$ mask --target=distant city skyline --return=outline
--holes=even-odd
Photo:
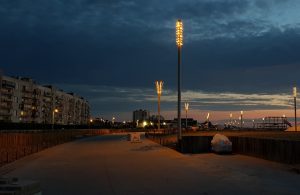
[[[84,96],[91,103],[91,114],[109,119],[114,116],[119,120],[130,120],[135,109],[147,109],[154,115],[157,111],[157,99],[154,82],[158,80],[164,81],[164,90],[161,97],[161,114],[167,118],[176,118],[176,77],[177,53],[175,39],[175,21],[180,18],[184,24],[184,45],[182,51],[182,101],[190,103],[189,115],[202,122],[209,111],[212,115],[212,120],[220,120],[228,118],[230,112],[239,112],[244,109],[246,118],[271,115],[293,117],[292,87],[296,86],[300,87],[299,77],[300,73],[300,3],[296,0],[281,1],[277,0],[226,0],[214,1],[208,0],[144,1],[136,0],[124,1],[120,0],[108,1],[81,0],[67,1],[62,0],[52,1],[13,1],[5,0],[0,2],[0,23],[1,27],[0,36],[0,67],[4,75],[30,77],[42,84],[51,84],[58,87]]]

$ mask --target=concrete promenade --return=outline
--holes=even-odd
[[[33,180],[41,182],[43,195],[70,194],[74,195],[79,194],[152,194],[248,194],[300,194],[300,175],[291,170],[291,166],[242,155],[223,155],[209,154],[183,155],[173,150],[159,145],[146,139],[141,143],[131,143],[127,141],[125,135],[120,134],[116,135],[110,135],[91,137],[60,145],[26,157],[15,162],[0,168],[0,175],[7,177],[16,177],[26,180]]]

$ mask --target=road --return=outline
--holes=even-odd
[[[300,194],[300,175],[290,170],[290,166],[243,155],[225,155],[207,154],[185,155],[168,148],[159,145],[145,138],[142,143],[129,143],[124,134],[113,135],[91,137],[60,145],[26,157],[0,168],[0,173],[6,177],[16,177],[26,180],[33,180],[41,182],[43,195],[70,194],[85,194],[155,194]]]

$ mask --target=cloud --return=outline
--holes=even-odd
[[[0,66],[7,75],[32,77],[40,83],[62,83],[86,96],[91,100],[97,113],[103,112],[108,113],[116,107],[124,113],[142,106],[150,110],[155,107],[156,96],[152,89],[155,80],[164,80],[166,85],[165,97],[165,109],[174,109],[176,100],[177,72],[177,52],[175,41],[174,25],[177,18],[182,18],[184,22],[184,44],[182,52],[182,86],[184,90],[183,96],[192,102],[199,109],[225,110],[245,108],[250,109],[286,108],[289,103],[284,95],[275,96],[275,94],[289,94],[293,85],[299,85],[300,63],[299,51],[300,47],[300,3],[296,0],[281,1],[277,0],[262,1],[244,0],[185,0],[163,1],[157,0],[149,1],[133,0],[129,1],[119,0],[64,0],[42,1],[2,0],[0,4],[0,24],[3,30],[0,31],[1,52]]]
[[[73,85],[63,84],[56,84],[66,90],[75,92],[87,98],[91,104],[93,114],[98,114],[102,111],[109,112],[121,112],[132,111],[138,109],[147,109],[155,112],[157,105],[157,94],[153,85],[153,89],[149,88],[130,88],[103,86]],[[279,94],[247,94],[227,92],[225,93],[216,93],[200,91],[193,91],[189,90],[187,91],[183,91],[182,96],[182,102],[189,101],[191,109],[200,110],[228,111],[239,110],[258,110],[262,109],[266,110],[290,109],[293,103],[291,95],[283,93]],[[177,102],[177,92],[169,89],[164,89],[161,99],[162,108],[167,111],[175,111]]]

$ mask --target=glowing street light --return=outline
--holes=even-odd
[[[156,89],[158,97],[158,130],[160,130],[160,98],[162,93],[163,85],[163,81],[156,81],[156,83],[155,81]]]
[[[181,19],[177,20],[176,25],[176,43],[179,48],[181,48],[183,45],[183,24],[181,20],[179,20]]]
[[[297,88],[295,87],[293,87],[293,91],[294,101],[294,106],[295,120],[295,131],[297,131],[297,108],[296,104],[297,94]]]
[[[21,120],[19,121],[22,121],[25,113],[23,112],[25,111],[21,111],[20,114],[21,115],[19,119]]]
[[[189,109],[189,103],[187,102],[186,101],[185,105],[186,119],[186,129],[188,127],[187,118],[187,113]]]
[[[230,114],[229,117],[230,115],[230,120],[229,124],[231,125],[232,124],[232,120],[233,114],[231,112]]]
[[[145,128],[148,124],[146,121],[143,121],[143,128]]]
[[[116,118],[113,116],[112,119],[112,124],[114,124]]]
[[[91,128],[93,121],[92,117],[91,119],[90,117],[89,124],[89,128]]]
[[[58,113],[58,109],[54,109],[52,113],[52,131],[54,128],[54,123],[55,113]]]
[[[178,142],[180,146],[181,144],[182,135],[181,128],[181,76],[180,71],[181,73],[181,66],[180,68],[181,62],[181,49],[183,45],[183,24],[181,20],[177,20],[176,25],[176,42],[178,50],[178,69],[177,73],[178,73],[177,77],[178,83],[178,106],[177,104],[178,111],[177,115],[178,121]]]

